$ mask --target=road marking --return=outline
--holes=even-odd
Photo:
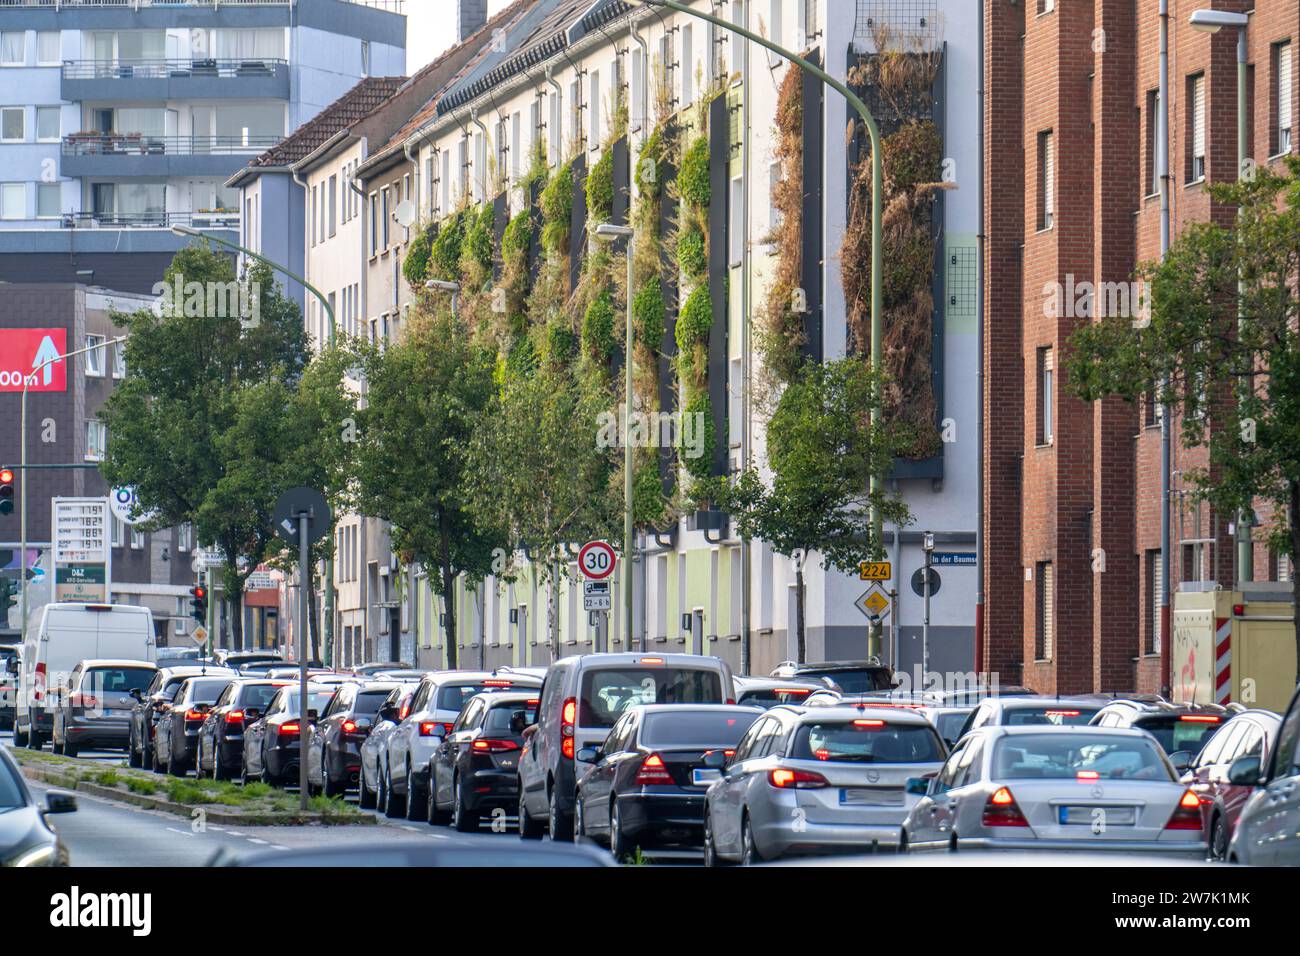
[[[402,825],[401,828],[410,832],[416,833],[421,832],[418,828],[410,826]]]
[[[168,831],[188,836],[195,836],[193,833],[169,826],[164,829],[168,830]]]
[[[242,833],[237,832],[233,830],[226,831],[227,835],[233,837],[240,838],[244,836]],[[218,828],[212,827],[210,829],[216,829]]]
[[[247,838],[249,842],[259,845],[270,845],[268,841],[263,840],[256,838]]]

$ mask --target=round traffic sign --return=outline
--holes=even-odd
[[[315,543],[328,533],[332,522],[331,511],[323,495],[315,489],[299,486],[287,490],[278,497],[273,513],[273,524],[275,533],[290,544],[298,544],[299,516],[304,514],[308,517],[307,525],[308,543]]]
[[[926,569],[922,567],[916,569],[911,578],[911,586],[915,594],[923,597],[925,593]],[[930,580],[930,593],[932,597],[939,592],[941,585],[941,579],[937,570],[931,566],[929,570]]]
[[[591,579],[599,580],[609,577],[613,572],[616,562],[615,552],[609,544],[603,541],[593,541],[585,544],[580,550],[578,557],[578,564],[584,576]]]

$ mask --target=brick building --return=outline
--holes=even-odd
[[[1044,691],[1161,690],[1160,586],[1161,423],[1156,407],[1114,399],[1088,404],[1070,396],[1063,380],[1071,333],[1089,318],[1070,307],[1080,283],[1094,283],[1093,304],[1103,305],[1100,283],[1130,284],[1139,265],[1160,256],[1160,185],[1158,170],[1159,0],[989,0],[985,5],[985,178],[984,519],[985,563],[982,667]],[[1168,88],[1169,200],[1173,242],[1190,223],[1211,218],[1229,222],[1233,211],[1212,202],[1204,184],[1237,176],[1237,30],[1198,33],[1187,22],[1197,3],[1170,4]],[[1298,0],[1206,0],[1203,6],[1251,15],[1247,30],[1249,155],[1260,165],[1294,149],[1295,82],[1291,45],[1300,29]],[[1187,470],[1207,463],[1204,449],[1179,448],[1179,422],[1172,420],[1170,571],[1173,590],[1190,583],[1287,579],[1290,570],[1257,541],[1251,568],[1237,568],[1228,517],[1192,503]]]

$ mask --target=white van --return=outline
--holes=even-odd
[[[54,714],[66,689],[69,675],[81,661],[91,659],[137,660],[156,663],[156,644],[151,611],[143,606],[73,603],[50,603],[36,610],[30,618],[21,657],[14,731],[14,745],[39,749],[52,734]]]

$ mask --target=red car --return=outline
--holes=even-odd
[[[1182,779],[1199,797],[1204,829],[1209,835],[1209,858],[1217,860],[1224,859],[1240,813],[1253,791],[1252,787],[1228,783],[1228,770],[1233,761],[1242,756],[1257,755],[1266,763],[1276,743],[1281,717],[1273,712],[1257,709],[1245,711],[1233,717],[1208,739]]]

